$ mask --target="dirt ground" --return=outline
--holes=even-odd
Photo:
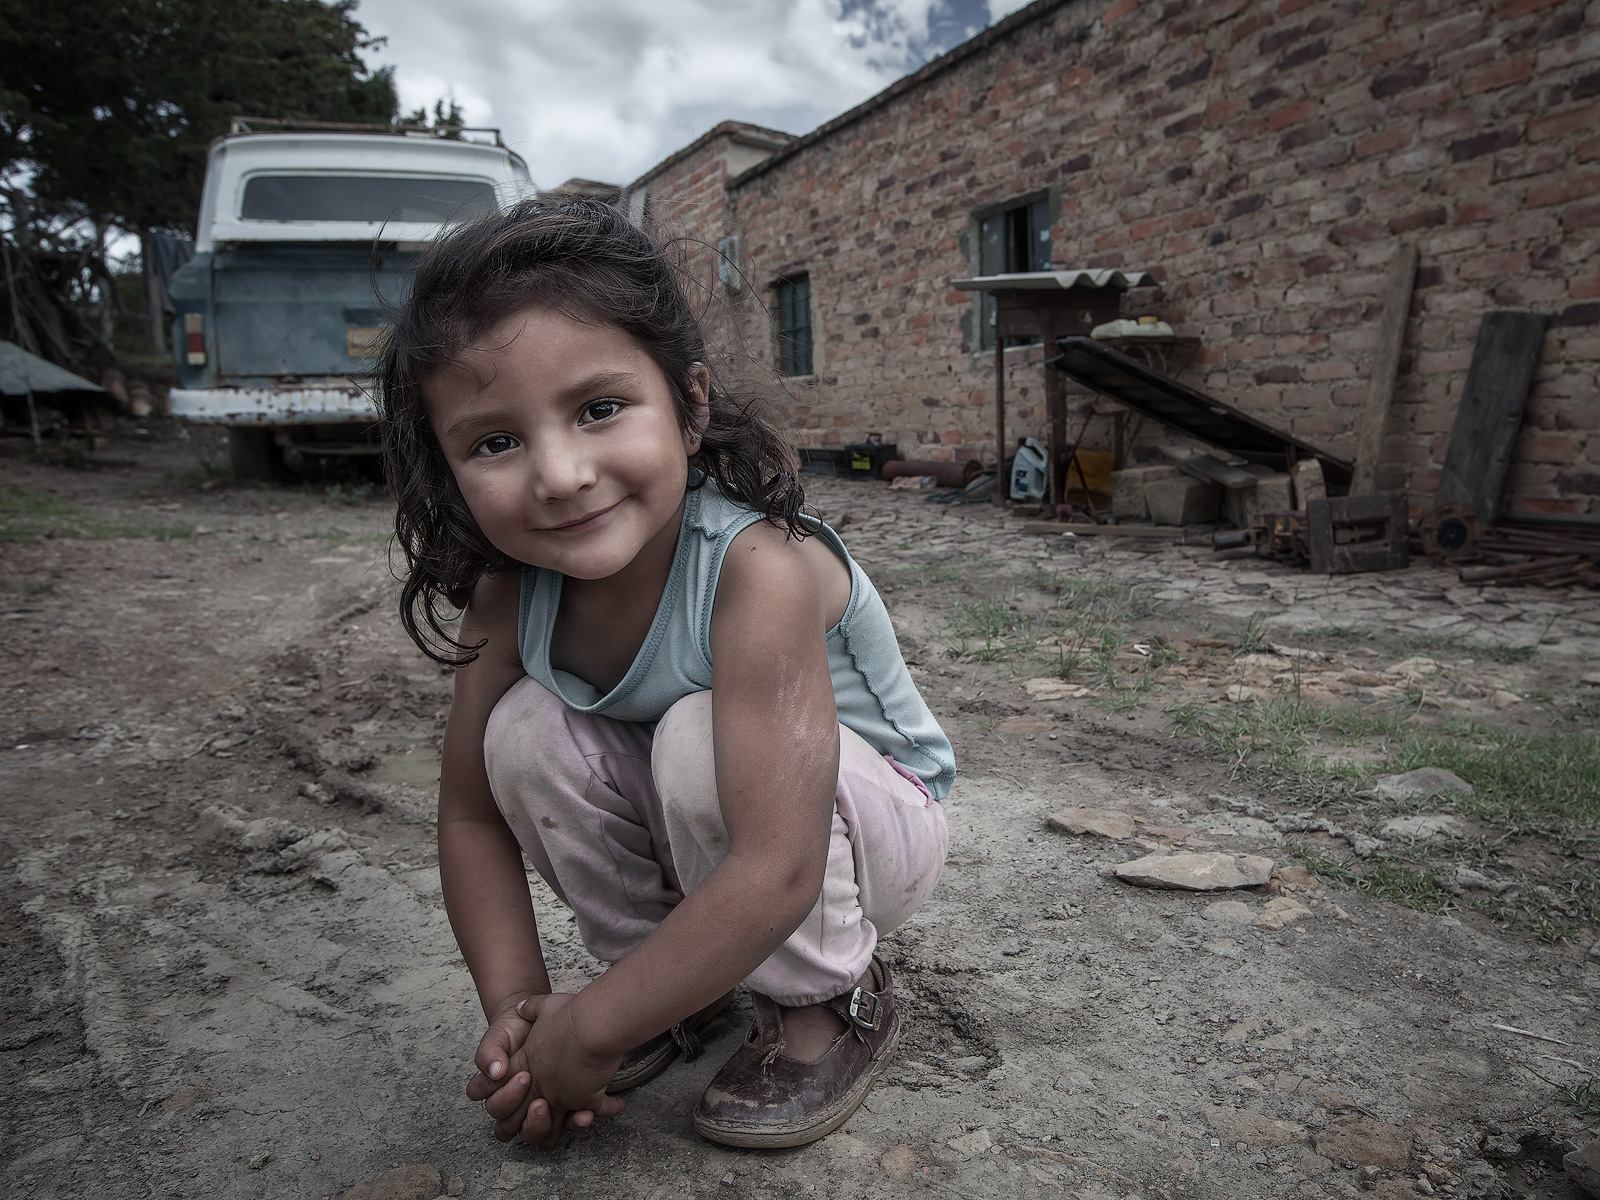
[[[1465,589],[1436,567],[1340,581],[1250,561],[1217,563],[1204,545],[1031,537],[989,506],[949,507],[878,484],[818,480],[812,496],[883,588],[913,670],[958,750],[950,863],[929,905],[885,943],[909,1026],[898,1062],[846,1129],[807,1149],[744,1153],[699,1141],[688,1122],[698,1092],[737,1042],[747,1009],[715,1025],[708,1053],[631,1095],[624,1116],[549,1153],[498,1144],[463,1090],[481,1021],[441,906],[430,810],[450,679],[409,647],[394,618],[383,492],[355,479],[235,488],[220,473],[216,436],[121,427],[108,450],[68,467],[0,445],[0,839],[4,840],[0,1143],[9,1194],[43,1197],[840,1197],[1579,1196],[1560,1156],[1592,1138],[1600,1053],[1600,865],[1593,733],[1600,702],[1600,596]],[[1166,851],[1249,851],[1279,865],[1271,887],[1213,895],[1133,887],[1101,872],[1109,865]],[[534,885],[556,986],[578,987],[593,969],[560,906]],[[1405,800],[1372,788],[1387,769],[1446,766],[1478,785],[1472,797]],[[1069,834],[1045,819],[1067,806],[1128,813],[1123,838]]]

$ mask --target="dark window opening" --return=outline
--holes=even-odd
[[[801,275],[777,282],[777,341],[779,373],[784,376],[800,376],[813,374],[813,337],[810,311],[809,276]]]
[[[468,218],[495,211],[494,189],[487,181],[458,178],[427,178],[392,176],[274,175],[252,177],[245,185],[240,212],[242,219],[273,222],[306,221],[437,223]]]
[[[1049,214],[1047,201],[1042,199],[983,217],[979,222],[979,272],[982,276],[1052,270]],[[994,347],[995,306],[989,293],[980,293],[980,347],[987,350]],[[1032,344],[1038,338],[1006,338],[1007,346]]]

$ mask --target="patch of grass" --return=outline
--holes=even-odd
[[[1582,1122],[1585,1129],[1593,1128],[1596,1124],[1600,1124],[1600,1080],[1590,1079],[1577,1084],[1556,1084],[1563,1103],[1575,1110],[1574,1115]]]
[[[1590,833],[1600,825],[1600,734],[1591,729],[1571,731],[1559,730],[1528,736],[1489,727],[1462,724],[1442,737],[1436,732],[1406,728],[1394,745],[1385,771],[1401,772],[1429,765],[1450,770],[1475,786],[1472,797],[1456,794],[1448,798],[1449,806],[1518,830],[1552,824]]]
[[[1362,860],[1342,862],[1307,853],[1304,857],[1307,869],[1317,876],[1336,879],[1373,896],[1399,903],[1417,910],[1442,916],[1455,908],[1455,897],[1436,874],[1424,864],[1414,864],[1380,855]]]
[[[1057,661],[1055,665],[1056,674],[1063,680],[1069,679],[1088,662],[1089,653],[1086,649],[1087,634],[1079,634],[1068,643],[1065,639],[1058,643]]]
[[[377,485],[371,481],[335,482],[324,489],[325,496],[330,500],[353,507],[357,507],[366,504],[377,489]]]
[[[881,591],[891,591],[907,587],[954,582],[965,582],[968,578],[968,569],[979,570],[986,566],[984,562],[958,564],[952,563],[899,566],[873,574]]]
[[[1366,640],[1373,636],[1370,630],[1354,625],[1329,624],[1310,627],[1299,631],[1297,636],[1304,639],[1327,641],[1349,641]]]
[[[954,606],[947,625],[954,640],[948,647],[963,660],[991,662],[1008,660],[1020,653],[1033,649],[1038,640],[1037,618],[1034,614],[1022,611],[1003,601],[982,600]]]
[[[0,579],[0,592],[6,592],[19,591],[26,595],[37,595],[52,594],[55,590],[55,583],[51,580],[28,580],[19,582],[7,579]]]
[[[1253,653],[1265,653],[1270,649],[1265,628],[1265,613],[1257,612],[1251,615],[1243,628],[1236,630],[1238,645],[1236,656],[1240,656]]]
[[[1066,623],[1074,628],[1132,622],[1154,616],[1163,607],[1137,587],[1111,580],[1093,579],[1082,576],[1061,577],[1058,586],[1058,607],[1066,611]]]
[[[1449,634],[1416,634],[1403,637],[1397,642],[1399,646],[1409,653],[1445,652],[1460,653],[1502,664],[1513,665],[1531,660],[1537,651],[1537,645],[1517,645],[1501,642],[1480,642]]]
[[[1186,700],[1168,707],[1163,711],[1172,719],[1172,736],[1176,737],[1180,734],[1187,736],[1202,736],[1207,730],[1206,711],[1208,707],[1206,703],[1194,700]]]
[[[193,537],[192,528],[157,523],[107,521],[53,494],[33,491],[13,485],[0,485],[0,542],[31,543],[45,537],[98,538],[124,537],[128,538],[151,537],[160,540]]]

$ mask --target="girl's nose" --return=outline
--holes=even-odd
[[[558,502],[569,499],[593,485],[598,477],[593,462],[577,447],[565,443],[544,448],[543,452],[532,457],[531,490],[536,499],[542,502]]]

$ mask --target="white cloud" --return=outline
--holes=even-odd
[[[508,143],[528,160],[535,182],[548,186],[574,176],[624,183],[723,119],[738,119],[801,134],[871,95],[929,58],[984,27],[990,12],[1018,7],[1015,0],[908,0],[485,0],[461,0],[447,7],[432,0],[363,0],[356,17],[388,44],[368,57],[373,66],[394,65],[402,110],[428,106],[443,95],[457,100],[468,123],[500,126]]]

